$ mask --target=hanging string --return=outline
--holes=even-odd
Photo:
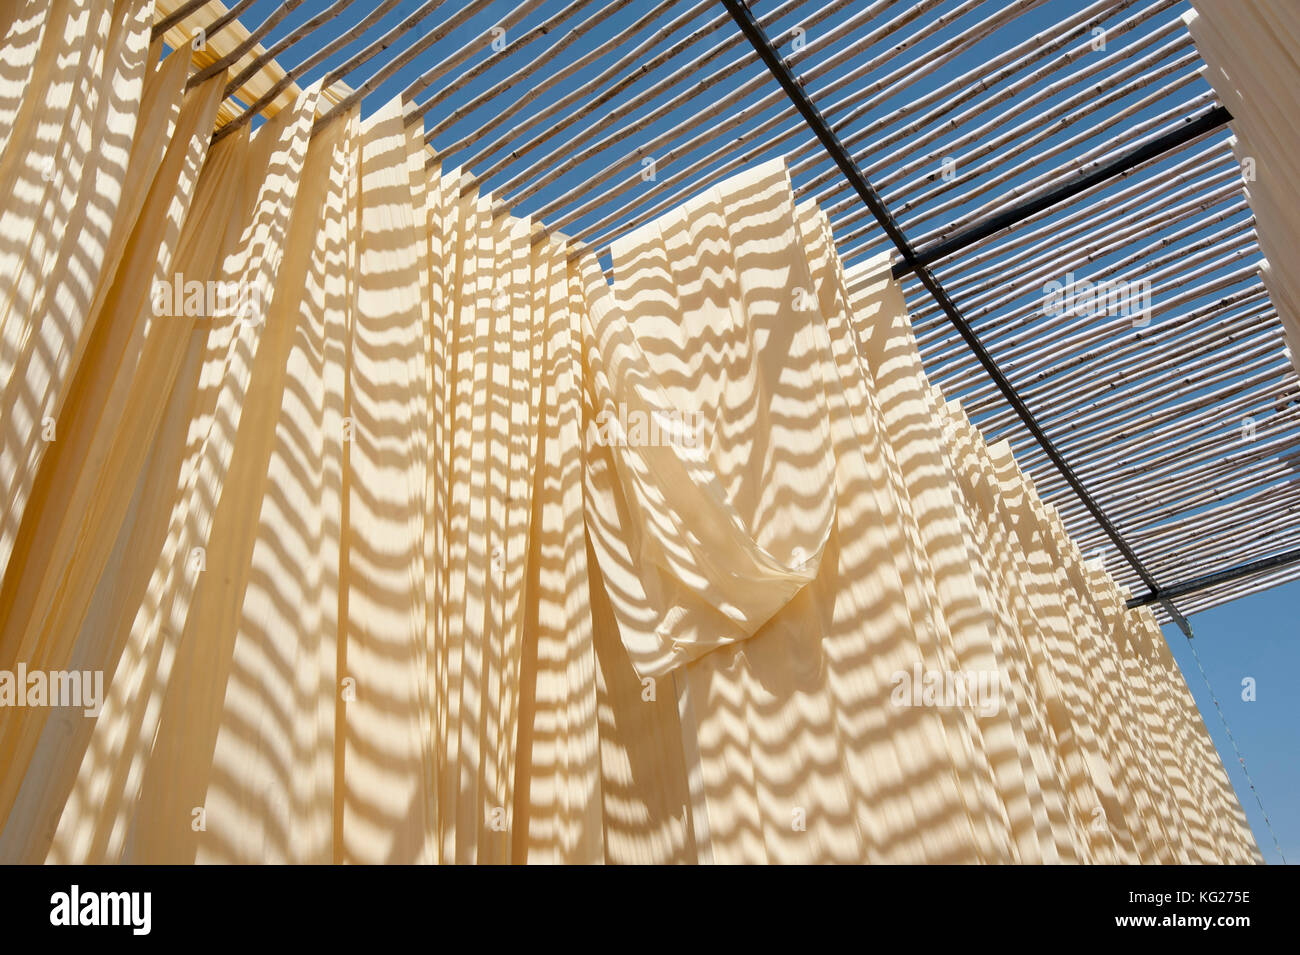
[[[1194,641],[1189,635],[1188,644],[1214,705],[1229,741],[1237,758],[1250,789],[1255,797],[1266,826],[1273,841],[1277,852],[1283,864],[1287,864],[1287,861],[1260,796],[1258,792],[1218,699],[1211,685],[1207,674],[1196,650]]]

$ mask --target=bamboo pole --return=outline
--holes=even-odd
[[[269,90],[243,110],[235,119],[221,127],[214,135],[215,142],[234,132],[257,115],[283,91],[338,50],[354,39],[353,34],[361,36],[393,8],[400,0],[383,0],[349,33],[345,33],[321,47],[288,72]],[[345,75],[335,70],[326,77],[322,85],[327,87]]]
[[[192,89],[238,62],[241,57],[258,44],[263,37],[278,23],[301,4],[304,0],[285,0],[254,29],[250,31],[246,38],[227,54],[192,75],[187,82],[186,89]],[[247,78],[256,73],[256,58],[251,65],[239,74],[238,81],[227,85],[226,95],[239,89]]]
[[[1153,301],[1158,293],[1180,287],[1185,280],[1194,277],[1190,268],[1219,252],[1232,252],[1234,258],[1255,254],[1258,247],[1253,218],[1248,218],[1181,245],[1169,248],[1175,242],[1204,229],[1210,222],[1193,222],[1120,259],[1107,269],[1106,274],[1116,276],[1119,282],[1149,282]],[[1094,346],[1130,330],[1134,326],[1128,315],[1111,321],[1101,322],[1085,318],[1068,327],[1084,329],[1074,335],[1054,336],[1054,347],[1046,357],[1041,351],[1021,360],[1009,355],[1004,367],[1008,373],[1014,373],[1019,384],[1032,390],[1032,383],[1044,380],[1065,364],[1065,359],[1079,348]],[[981,414],[996,395],[985,386],[967,394],[967,413]],[[1033,322],[1041,306],[1041,298],[1000,316],[999,325],[1004,326],[1020,316]],[[1154,304],[1148,317],[1152,323],[1177,303],[1165,299],[1157,310]],[[1051,322],[1041,322],[1031,330],[1035,337],[1054,329]],[[1066,262],[1065,271],[1056,274],[1063,276],[1084,265],[1086,260]],[[1127,272],[1121,271],[1140,262],[1142,266]],[[1154,255],[1162,249],[1168,250],[1162,255]]]
[[[351,4],[352,0],[335,0],[335,2],[307,21],[287,34],[283,38],[264,50],[262,54],[254,58],[246,68],[228,83],[224,95],[228,97],[234,94],[250,77],[254,75],[264,66],[273,61],[291,47],[313,33],[317,29],[335,18]]]

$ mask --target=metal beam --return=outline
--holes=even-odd
[[[1126,602],[1129,609],[1175,598],[1265,571],[1300,563],[1300,547],[1268,557],[1247,562],[1171,585],[1152,592],[1131,598]]]
[[[1161,588],[1070,467],[941,285],[918,256],[892,215],[870,183],[742,0],[721,0],[725,7],[847,180],[854,188],[898,250],[904,261],[925,286],[1034,438],[1123,557],[1152,592],[1159,593]],[[1166,608],[1173,610],[1165,597]]]
[[[1037,213],[1065,201],[1097,184],[1124,173],[1150,160],[1180,147],[1202,136],[1226,126],[1232,118],[1228,110],[1221,105],[1199,116],[1184,118],[1182,125],[1166,134],[1121,155],[1092,171],[1071,180],[1040,196],[1014,206],[968,228],[917,253],[915,261],[922,265],[928,265],[996,233],[1009,228]],[[893,277],[897,279],[912,272],[915,264],[905,261],[893,266]]]

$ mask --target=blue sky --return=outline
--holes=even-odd
[[[1300,812],[1295,795],[1300,789],[1300,647],[1300,582],[1293,582],[1197,614],[1190,618],[1199,656],[1258,791],[1288,863],[1300,863]],[[1275,865],[1281,861],[1263,821],[1260,808],[1226,736],[1185,637],[1175,626],[1166,626],[1163,632],[1192,692],[1266,861]],[[1243,678],[1255,679],[1256,701],[1246,703],[1242,698]]]
[[[1300,684],[1300,649],[1296,642],[1296,611],[1300,609],[1300,583],[1292,583],[1192,617],[1199,652],[1289,860],[1300,862],[1300,811],[1292,794],[1300,790],[1300,724],[1295,687]],[[661,100],[652,96],[626,114],[614,113],[619,104],[646,92],[684,62],[702,57],[734,31],[729,24],[691,45],[682,56],[638,79],[599,111],[542,141],[538,151],[516,161],[503,161],[501,171],[487,182],[521,215],[549,209],[547,222],[558,219],[565,231],[576,235],[609,213],[608,204],[584,212],[583,203],[593,193],[589,185],[625,158],[631,158],[613,179],[599,186],[598,192],[616,184],[620,190],[613,206],[628,204],[627,215],[645,214],[664,195],[655,181],[645,181],[633,150],[680,126],[694,133],[695,118],[764,71],[754,66],[728,72],[726,66],[750,50],[745,44],[707,63],[702,75],[721,71],[716,83],[661,115],[654,110]],[[511,72],[522,68],[576,25],[595,17],[586,34],[566,49],[557,62],[566,63],[589,52],[612,35],[630,27],[650,6],[636,1],[606,15],[603,10],[611,0],[593,0],[569,19],[556,22],[546,35],[470,81],[447,83],[492,55],[492,28],[517,6],[517,0],[497,0],[387,80],[365,99],[364,112],[397,95],[422,73],[463,48],[473,47],[473,53],[415,99],[432,103],[425,123],[430,129]],[[1027,39],[1086,6],[1070,0],[1047,0],[929,74],[884,97],[871,111],[840,128],[842,138],[863,130],[874,120],[981,65],[1012,44]],[[482,124],[509,108],[532,84],[527,79],[457,119],[443,124],[434,142],[450,166],[477,158],[472,171],[478,172],[552,124],[523,132],[520,139],[503,138],[498,149],[483,150],[520,119],[513,118],[484,140],[471,142]],[[1254,796],[1250,791],[1180,631],[1166,627],[1166,636],[1200,707],[1267,861],[1279,861]],[[1148,103],[1077,149],[1075,153],[1187,103],[1209,89],[1201,79]],[[703,161],[728,141],[724,136],[660,164],[661,180],[700,161],[700,174],[692,173],[670,191],[683,191],[683,197],[698,189],[699,177],[719,170],[730,156],[723,154],[714,162]],[[304,77],[304,83],[317,79],[418,9],[419,0],[403,0],[363,35],[354,36],[349,43]],[[860,80],[829,96],[820,93],[860,65],[882,55],[892,41],[857,50],[808,86],[823,105],[835,104],[864,83]],[[381,3],[355,3],[317,35],[280,56],[281,65],[291,68],[328,39],[343,35]],[[1099,127],[1137,99],[1130,95],[1025,149],[1027,156],[1055,147],[1096,123]],[[409,35],[343,81],[355,87],[400,53],[426,25],[442,22],[464,5],[447,2]],[[620,53],[616,50],[556,84],[526,109],[522,116],[558,100],[604,70]],[[925,206],[900,217],[913,237],[981,204],[991,193],[931,218]],[[328,6],[328,0],[307,0],[268,35],[267,47]],[[882,162],[878,175],[885,177],[915,157],[904,140],[890,152],[861,156],[863,162]],[[749,165],[781,155],[789,148],[758,134],[743,143]],[[770,27],[785,53],[792,52],[793,29],[816,4],[809,4]],[[905,61],[917,62],[947,37],[951,31],[914,43],[903,58],[884,64],[878,75],[885,75]],[[1238,429],[1240,419],[1203,422],[1181,439],[1187,447],[1213,433]],[[1120,44],[1167,24],[1188,8],[1184,1],[1152,18]],[[844,244],[849,260],[884,248],[878,233]],[[256,25],[279,5],[279,0],[259,0],[241,18],[246,25]],[[1233,222],[1242,225],[1250,214],[1244,211],[1181,239],[1190,245]],[[801,68],[851,48],[855,40],[848,36],[817,50]],[[558,13],[559,4],[546,4],[505,36],[511,40],[522,30]],[[696,30],[725,11],[714,3],[684,23],[678,32]],[[1267,552],[1269,527],[1262,527],[1258,552],[1235,555],[1225,550],[1220,556],[1223,565]],[[1127,248],[1092,262],[1090,275],[1102,275],[1128,252]],[[911,174],[882,192],[900,191],[904,198],[925,187]],[[568,162],[576,150],[610,137],[609,147],[579,162]],[[1257,407],[1244,409],[1265,426],[1274,408],[1262,393]],[[966,27],[996,11],[996,5],[986,3],[958,22]],[[982,385],[982,380],[944,382],[951,397]],[[1031,167],[996,188],[995,192],[1026,182],[1039,170]],[[1256,679],[1257,701],[1241,701],[1241,680]],[[1046,99],[1036,110],[1061,104],[1078,90],[1070,88]],[[693,7],[693,0],[673,0],[669,18]],[[754,130],[768,113],[762,111],[741,124],[739,131]],[[1242,264],[1241,260],[1207,273],[1204,280],[1227,273]],[[943,0],[929,16],[959,7],[959,0]],[[1117,401],[1129,389],[1148,388],[1151,382],[1136,381],[1114,393]],[[1033,299],[1041,290],[1031,287],[1007,309]],[[905,2],[883,12],[881,23],[907,9]],[[754,5],[760,15],[777,6],[776,0],[762,0]],[[659,26],[655,23],[622,47],[627,50]],[[1148,7],[1151,0],[1142,0],[1111,21]],[[820,165],[795,176],[796,186],[824,167]],[[914,285],[909,288],[909,303],[915,308],[922,300]],[[966,130],[961,127],[936,141],[940,147]],[[1175,70],[1152,85],[1161,86],[1186,72]],[[1086,57],[1064,68],[1067,73],[1087,65]],[[891,131],[889,125],[868,137],[868,143]],[[1072,449],[1067,435],[1060,446],[1069,459]],[[1156,164],[1156,169],[1174,164],[1186,154]],[[1213,295],[1187,303],[1188,309],[1212,299]],[[974,290],[953,294],[958,304]],[[818,28],[812,28],[805,39],[816,42]],[[841,193],[828,197],[824,206],[844,198]],[[1195,576],[1182,567],[1175,579]],[[1218,565],[1194,568],[1201,573],[1219,569]],[[612,239],[607,229],[590,237]],[[770,93],[777,87],[767,82],[760,93]],[[985,341],[998,342],[985,326]],[[866,3],[850,5],[849,14],[862,8]],[[547,161],[533,164],[541,154],[550,154]],[[1112,555],[1110,566],[1115,571],[1118,559]],[[1051,213],[1037,224],[1054,220]],[[1079,471],[1087,484],[1088,470]],[[942,279],[945,264],[936,269]]]

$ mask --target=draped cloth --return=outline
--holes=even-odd
[[[1300,66],[1300,7],[1290,0],[1253,0],[1249,3],[1225,3],[1220,0],[1194,0],[1184,19],[1206,66],[1206,79],[1232,115],[1232,149],[1242,168],[1243,187],[1255,217],[1259,244],[1266,257],[1260,264],[1261,277],[1283,325],[1293,366],[1300,372],[1300,286],[1291,270],[1274,264],[1288,262],[1300,238],[1300,213],[1293,198],[1295,180],[1300,174]]]
[[[779,160],[739,174],[614,244],[612,285],[593,256],[498,206],[432,160],[399,102],[318,125],[325,92],[313,86],[261,126],[211,141],[226,76],[186,89],[191,52],[151,46],[148,0],[31,0],[3,22],[0,165],[13,185],[0,199],[4,507],[0,532],[0,860],[38,862],[1146,862],[1259,860],[1240,808],[1156,623],[1084,559],[1003,444],[990,445],[925,379],[900,292],[883,258],[844,271],[822,212],[796,200]],[[18,671],[103,674],[98,706],[22,705],[2,694]]]

